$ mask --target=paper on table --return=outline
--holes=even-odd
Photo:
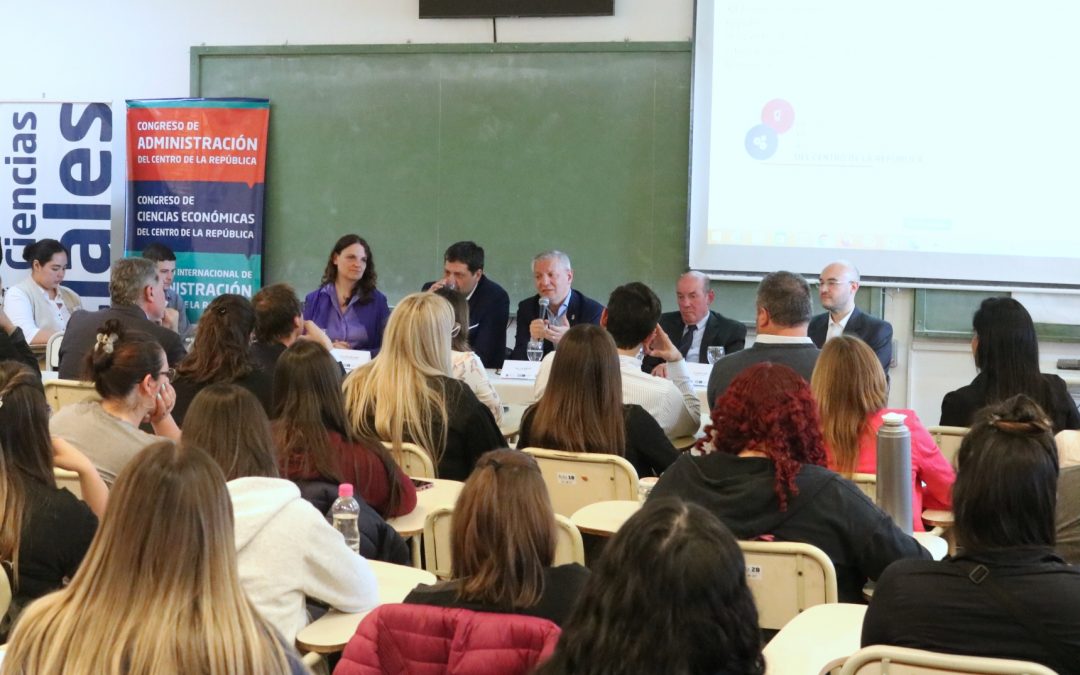
[[[690,375],[691,383],[696,387],[706,387],[713,367],[712,364],[707,364],[686,362],[685,364]]]
[[[523,361],[517,360],[507,360],[504,363],[499,375],[504,379],[527,380],[535,380],[542,362]]]
[[[356,350],[335,348],[331,350],[331,354],[335,359],[341,363],[347,373],[358,367],[367,363],[371,360],[371,355],[370,351],[364,350]]]

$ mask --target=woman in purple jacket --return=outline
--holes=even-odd
[[[303,315],[304,320],[311,320],[326,332],[336,348],[370,350],[373,356],[377,354],[381,346],[383,332],[390,312],[386,296],[376,289],[377,276],[371,248],[363,238],[354,234],[346,234],[339,239],[332,250],[319,288],[306,296]]]

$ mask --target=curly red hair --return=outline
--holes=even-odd
[[[775,469],[775,488],[781,511],[786,511],[788,496],[798,494],[795,479],[802,464],[826,465],[827,461],[817,408],[808,383],[790,367],[764,361],[745,369],[730,384],[723,395],[718,398],[711,414],[712,423],[705,428],[706,438],[698,445],[702,448],[709,439],[714,450],[736,455],[745,450],[761,451],[774,462]]]

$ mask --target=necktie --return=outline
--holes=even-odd
[[[685,359],[689,350],[693,342],[693,336],[697,328],[696,324],[687,326],[678,346],[680,352]]]

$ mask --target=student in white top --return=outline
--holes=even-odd
[[[5,310],[14,325],[21,329],[29,344],[45,344],[53,334],[64,330],[71,314],[82,307],[81,299],[74,291],[62,285],[69,259],[67,249],[55,239],[42,239],[23,249],[23,259],[31,265],[31,273],[24,280],[8,289],[5,299]]]
[[[368,562],[351,549],[317,509],[302,498],[297,485],[279,477],[269,420],[255,396],[239,385],[219,383],[206,387],[195,397],[185,419],[184,448],[204,448],[224,471],[235,519],[235,540],[240,582],[249,599],[262,616],[280,633],[286,644],[293,644],[297,633],[308,623],[305,598],[313,597],[349,614],[370,610],[378,603],[378,587]]]
[[[652,290],[642,283],[634,282],[616,288],[611,294],[600,321],[615,341],[619,354],[623,399],[624,404],[638,404],[654,417],[668,438],[696,435],[700,426],[701,404],[691,384],[689,373],[681,353],[658,323],[661,308],[660,301]],[[666,374],[663,378],[642,372],[638,353],[656,357],[667,362]],[[558,357],[556,352],[544,357],[534,385],[534,396],[538,401],[546,387],[552,359]]]
[[[446,299],[454,309],[455,321],[451,342],[453,376],[467,384],[480,401],[492,411],[496,423],[500,423],[502,418],[501,399],[489,380],[483,363],[479,356],[471,349],[468,341],[469,309],[466,297],[463,293],[443,286],[432,292]]]

